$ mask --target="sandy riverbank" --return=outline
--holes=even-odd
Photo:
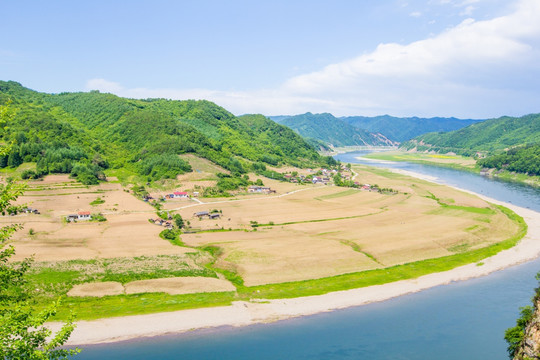
[[[234,326],[242,326],[308,315],[385,300],[399,296],[420,291],[432,287],[482,276],[504,268],[536,258],[540,255],[540,213],[476,194],[485,200],[508,207],[524,218],[529,227],[527,234],[518,245],[482,261],[483,265],[479,266],[475,263],[456,268],[446,272],[427,275],[418,278],[364,288],[335,292],[323,295],[291,299],[272,300],[261,303],[236,302],[231,306],[188,310],[172,312],[103,319],[91,321],[78,321],[76,329],[69,340],[69,344],[75,345],[121,341],[135,338],[185,332],[189,330],[227,325]],[[433,182],[432,177],[396,169],[395,171]],[[58,324],[51,324],[51,328],[58,328]]]

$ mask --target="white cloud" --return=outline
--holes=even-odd
[[[514,13],[489,20],[479,21],[468,18],[458,25],[430,38],[403,45],[392,43],[381,44],[373,51],[345,61],[329,65],[318,71],[291,78],[278,88],[253,91],[218,91],[202,89],[126,89],[116,83],[101,79],[90,80],[87,87],[116,93],[122,96],[141,98],[160,97],[179,99],[196,98],[212,100],[236,114],[259,112],[270,115],[328,111],[338,115],[374,115],[386,113],[398,115],[482,117],[500,116],[504,114],[513,115],[540,111],[537,99],[540,89],[536,81],[540,73],[540,0],[520,0]]]
[[[121,92],[124,90],[123,88],[119,83],[108,81],[104,79],[100,78],[95,78],[97,79],[92,79],[86,82],[86,89],[89,90],[98,90],[103,92],[116,93]]]
[[[471,16],[473,12],[476,8],[474,6],[470,5],[469,6],[465,6],[467,7],[462,11],[460,12],[460,16]]]
[[[411,12],[409,15],[409,16],[414,17],[418,17],[422,16],[422,13],[418,11],[413,11],[415,12]]]
[[[540,36],[540,2],[533,0],[522,0],[518,9],[512,14],[486,21],[464,20],[461,24],[434,37],[405,45],[393,44],[381,44],[372,52],[341,63],[329,65],[320,71],[295,77],[289,80],[285,85],[291,92],[344,100],[348,97],[375,99],[380,109],[401,109],[397,104],[402,103],[402,110],[415,108],[408,104],[416,104],[419,112],[424,111],[434,112],[436,103],[441,112],[450,113],[450,104],[468,104],[470,98],[489,99],[489,95],[494,96],[494,90],[501,91],[505,89],[509,92],[522,90],[506,83],[507,77],[518,76],[533,69],[538,72],[538,66],[540,59],[538,48]],[[421,102],[414,102],[415,98],[422,98]],[[467,93],[466,100],[461,94]],[[501,81],[497,82],[499,76]]]

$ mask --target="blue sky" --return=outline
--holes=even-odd
[[[29,88],[44,92],[83,91],[94,89],[134,98],[162,97],[177,99],[209,99],[234,113],[293,114],[305,112],[330,112],[336,115],[455,116],[465,118],[484,118],[540,112],[540,0],[355,0],[191,1],[156,0],[152,1],[54,1],[0,0],[2,40],[0,44],[0,80],[16,80]]]

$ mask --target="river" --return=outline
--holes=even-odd
[[[538,284],[534,277],[540,269],[540,259],[497,272],[485,277],[445,285],[382,302],[273,323],[237,328],[228,327],[195,331],[185,334],[158,337],[111,344],[87,346],[76,359],[217,359],[221,360],[266,359],[292,359],[433,360],[502,360],[507,359],[506,344],[503,339],[505,329],[514,325],[521,306],[528,305],[534,289]],[[540,190],[517,184],[498,181],[472,174],[449,169],[409,163],[369,163],[369,165],[398,168],[436,177],[438,182],[459,187],[520,206],[540,211]],[[364,153],[357,152],[337,155],[337,159],[345,163],[366,163],[356,158]]]

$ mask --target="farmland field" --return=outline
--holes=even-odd
[[[19,201],[39,210],[41,214],[24,214],[0,217],[1,223],[20,223],[25,227],[16,233],[12,242],[20,259],[33,255],[36,261],[32,281],[43,290],[42,301],[67,294],[66,306],[80,307],[91,306],[99,296],[108,296],[115,310],[104,308],[101,316],[124,314],[114,301],[136,301],[138,293],[166,293],[170,296],[207,292],[229,293],[237,289],[239,295],[248,287],[326,278],[384,268],[479,250],[513,237],[520,231],[520,226],[496,206],[467,193],[402,175],[358,165],[354,167],[357,182],[396,190],[395,194],[318,184],[301,185],[264,179],[265,185],[277,190],[275,194],[249,194],[242,192],[233,198],[167,199],[162,206],[171,215],[180,214],[187,225],[177,242],[167,241],[159,235],[164,229],[147,220],[156,217],[156,209],[113,180],[97,186],[83,186],[65,176],[49,176],[43,181],[30,182],[29,187]],[[102,214],[107,220],[102,222],[89,221],[65,222],[65,216],[81,211]],[[178,179],[177,190],[188,190],[184,184],[203,180],[192,174],[192,179]],[[209,165],[202,162],[200,175],[207,179],[220,169],[204,168]],[[198,218],[194,214],[203,211],[219,213],[218,219]],[[155,194],[164,194],[163,189],[148,189]],[[196,302],[190,307],[205,306]],[[162,310],[168,309],[164,302]]]

